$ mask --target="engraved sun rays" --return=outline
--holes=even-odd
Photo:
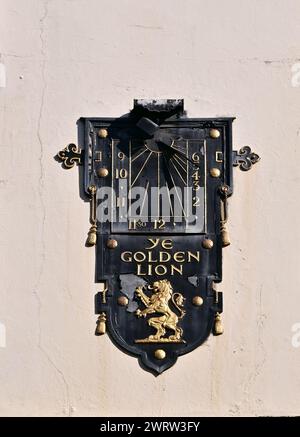
[[[147,147],[147,144],[139,144],[131,145],[130,150],[130,179],[129,183],[131,188],[139,185],[145,188],[145,193],[142,202],[142,209],[143,209],[147,198],[150,185],[149,178],[151,181],[151,187],[156,187],[159,189],[166,187],[168,194],[170,208],[172,216],[174,212],[170,191],[173,187],[183,215],[187,217],[182,202],[181,195],[178,191],[178,187],[187,187],[188,183],[188,145],[185,143],[183,148],[177,145],[171,145],[174,152],[154,151]],[[161,212],[160,197],[158,196],[158,211],[157,216],[161,217]],[[187,159],[183,156],[186,155]]]

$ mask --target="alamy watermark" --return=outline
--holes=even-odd
[[[291,68],[292,77],[291,78],[291,83],[292,87],[300,87],[300,62],[296,62],[298,63],[294,63]]]
[[[299,348],[300,346],[300,322],[298,322],[293,324],[291,330],[294,334],[292,336],[291,342],[293,347],[295,348]]]
[[[197,221],[198,226],[204,223],[205,188],[199,186],[196,192],[192,187],[184,187],[174,186],[170,188],[167,186],[158,187],[154,186],[148,187],[135,186],[129,189],[127,180],[123,180],[119,182],[118,191],[107,186],[100,187],[97,191],[97,202],[96,215],[97,221],[101,223],[110,222],[126,222],[132,218],[146,222],[150,221],[154,222],[158,219],[162,218],[166,224],[171,222],[192,224]]]

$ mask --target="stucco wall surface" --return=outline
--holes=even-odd
[[[1,249],[0,268],[0,415],[46,416],[161,415],[294,415],[300,413],[300,349],[295,335],[300,321],[299,236],[300,54],[300,2],[296,0],[160,0],[0,0],[0,196],[1,201],[0,238]],[[136,360],[119,351],[107,337],[95,337],[94,295],[98,289],[94,282],[94,250],[85,247],[89,208],[79,197],[77,170],[64,171],[52,157],[69,142],[77,142],[76,120],[81,116],[119,116],[131,109],[133,98],[183,98],[190,117],[234,116],[234,147],[249,145],[263,158],[249,173],[235,172],[235,193],[230,202],[229,227],[232,243],[224,252],[224,281],[218,288],[224,292],[224,336],[210,338],[203,346],[178,360],[175,366],[157,378],[140,369]]]

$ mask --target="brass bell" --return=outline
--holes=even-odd
[[[217,336],[223,334],[224,330],[222,323],[221,317],[219,313],[217,312],[215,315],[214,325],[213,334]]]
[[[87,241],[87,245],[90,246],[94,246],[96,244],[97,240],[97,227],[94,225],[92,225],[88,233]]]
[[[106,317],[105,313],[101,313],[98,318],[97,322],[96,333],[98,335],[102,335],[106,333]]]
[[[225,247],[229,246],[231,244],[230,242],[229,233],[225,226],[225,224],[221,229],[221,236],[222,246]]]

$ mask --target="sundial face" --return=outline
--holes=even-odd
[[[117,139],[112,139],[111,149],[112,157],[112,186],[115,191],[120,206],[116,210],[117,220],[113,222],[112,228],[114,232],[133,233],[149,232],[162,234],[167,233],[197,233],[205,231],[205,213],[206,209],[205,198],[207,172],[206,165],[206,141],[194,139],[179,139],[170,141],[170,146],[163,145],[153,140],[146,140],[131,138],[126,146]],[[127,211],[121,206],[126,205]]]

